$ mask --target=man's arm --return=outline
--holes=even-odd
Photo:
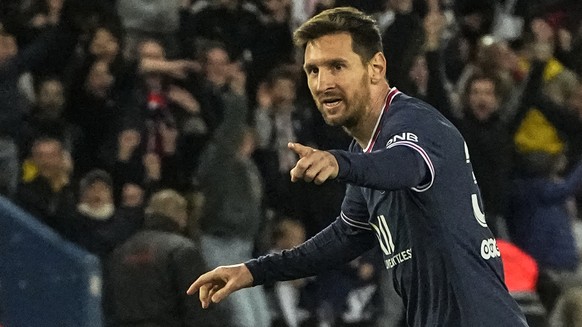
[[[409,146],[395,146],[370,153],[354,153],[345,151],[335,150],[329,151],[335,158],[338,164],[338,169],[337,180],[364,187],[386,191],[417,187],[425,182],[430,182],[434,174],[433,169],[429,169],[432,165],[428,156],[421,147],[408,141]]]
[[[357,153],[338,150],[320,151],[298,143],[289,143],[288,147],[299,155],[300,159],[290,173],[292,182],[301,180],[321,184],[329,179],[334,179],[358,186],[382,190],[394,190],[408,188],[419,188],[428,189],[434,178],[434,167],[428,154],[421,146],[414,142],[406,141],[400,141],[393,143],[384,149],[370,153]]]
[[[232,293],[241,289],[261,284],[269,281],[286,280],[313,275],[319,272],[350,261],[375,245],[375,238],[371,232],[365,229],[350,226],[339,218],[335,222],[306,242],[294,249],[266,256],[237,265],[219,267],[202,275],[186,290],[189,295],[199,292],[199,298],[203,308],[208,308],[210,303],[218,303]]]
[[[290,250],[285,250],[280,253],[272,254],[248,261],[245,264],[253,276],[253,286],[271,282],[296,279],[315,275],[323,271],[331,269],[354,259],[375,245],[375,237],[371,232],[350,226],[339,217],[335,222],[301,245]]]

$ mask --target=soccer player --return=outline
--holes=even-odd
[[[348,151],[321,151],[296,143],[288,145],[300,158],[291,172],[292,181],[304,181],[319,184],[332,179],[347,183],[347,188],[340,215],[335,222],[298,247],[236,265],[219,267],[199,277],[188,290],[188,295],[198,292],[203,307],[217,303],[236,290],[279,280],[287,280],[310,276],[350,261],[378,244],[384,256],[384,263],[406,308],[406,318],[409,326],[527,326],[525,318],[505,287],[499,251],[482,212],[479,188],[474,178],[467,147],[460,133],[436,109],[389,86],[385,77],[386,59],[383,54],[380,34],[375,20],[352,8],[335,8],[323,12],[303,24],[294,34],[295,43],[304,49],[304,68],[312,95],[327,124],[344,128],[354,139]]]

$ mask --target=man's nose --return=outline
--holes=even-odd
[[[335,83],[335,79],[333,75],[329,72],[324,70],[320,70],[320,71],[317,78],[317,91],[323,92],[334,87]]]

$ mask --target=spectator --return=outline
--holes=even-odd
[[[121,60],[120,54],[121,52],[121,45],[118,34],[113,31],[113,29],[105,26],[101,26],[96,29],[93,34],[88,45],[88,56],[91,61],[95,61],[102,60],[109,64],[113,64],[117,60]]]
[[[530,88],[525,99],[538,99],[542,93],[546,101],[562,106],[566,105],[567,100],[573,98],[574,93],[577,83],[575,75],[554,58],[553,31],[546,20],[535,18],[530,24],[533,36],[533,40],[529,43],[530,51],[528,66],[535,68],[536,61],[544,63],[543,68],[538,67],[536,71],[531,68]],[[547,115],[548,111],[539,108],[540,103],[530,103],[530,107],[515,135],[515,142],[518,152],[525,153],[536,151],[543,151],[555,154],[564,151],[565,147],[563,135],[559,135],[558,127],[562,127],[561,123],[553,119],[549,120]],[[547,103],[541,106],[547,108]],[[579,159],[575,157],[574,162]]]
[[[92,170],[84,176],[79,185],[79,197],[74,218],[71,225],[67,238],[83,248],[99,257],[102,263],[103,281],[103,292],[102,305],[106,325],[111,322],[112,311],[110,279],[105,264],[112,250],[121,244],[138,230],[143,222],[143,191],[137,186],[128,184],[124,187],[122,200],[117,207],[114,202],[113,191],[113,184],[110,176],[107,172],[100,170]]]
[[[291,13],[290,0],[263,0],[259,3],[261,10],[260,21],[261,27],[257,32],[262,33],[259,37],[260,42],[256,42],[252,50],[253,56],[253,60],[248,66],[248,95],[256,94],[259,83],[264,80],[271,71],[277,67],[285,64],[289,65],[295,63],[295,56],[290,25]],[[254,95],[249,97],[251,108],[254,108],[256,104]]]
[[[469,1],[454,1],[454,9],[455,17],[458,22],[453,28],[454,33],[449,39],[444,51],[444,63],[446,80],[453,85],[457,85],[465,66],[476,59],[477,45],[481,37],[489,33],[492,23],[494,6],[493,1],[489,0],[476,3]]]
[[[509,180],[514,168],[515,150],[512,145],[513,135],[522,116],[521,110],[511,120],[503,119],[500,110],[500,102],[501,96],[497,80],[485,75],[475,74],[467,83],[464,95],[464,118],[456,117],[447,106],[441,108],[443,113],[459,130],[463,136],[468,147],[475,176],[480,188],[483,201],[483,210],[488,221],[488,226],[497,237],[505,230],[503,218],[506,214],[509,188]]]
[[[246,98],[246,77],[239,63],[231,61],[231,57],[228,53],[226,47],[221,43],[211,42],[206,44],[201,53],[202,59],[202,70],[205,80],[208,85],[215,93],[220,94],[230,92],[238,94]]]
[[[301,209],[296,207],[295,203],[307,203],[301,200],[305,190],[301,185],[290,182],[288,173],[297,159],[296,155],[288,150],[287,146],[288,142],[298,142],[313,144],[313,138],[311,134],[311,112],[296,106],[296,79],[293,73],[285,69],[280,68],[273,70],[257,93],[258,107],[255,112],[255,120],[259,138],[257,149],[254,157],[264,179],[265,193],[265,198],[267,206],[287,215],[298,216],[303,212],[291,211]]]
[[[15,178],[18,174],[17,161],[18,150],[17,146],[20,142],[24,116],[28,111],[29,105],[23,93],[18,87],[18,81],[23,73],[37,70],[43,67],[60,67],[59,60],[69,58],[76,39],[76,32],[69,26],[64,24],[39,36],[34,41],[19,51],[15,35],[5,32],[0,25],[0,141],[1,145],[0,164],[3,172],[0,176],[0,192],[11,195],[15,190],[17,182]],[[60,53],[60,59],[50,55],[54,53]]]
[[[524,98],[529,106],[535,109],[545,117],[550,124],[556,129],[559,137],[558,142],[565,142],[565,153],[568,160],[568,166],[567,171],[569,171],[582,156],[582,84],[578,83],[571,95],[567,100],[565,105],[561,105],[555,102],[542,91],[543,81],[543,77],[547,64],[547,58],[542,57],[532,63],[530,71],[528,84],[524,94]],[[558,147],[548,147],[552,144],[546,140],[545,145],[548,152]],[[540,134],[541,130],[539,126],[535,131]],[[532,143],[532,138],[529,138],[530,144]]]
[[[199,170],[199,178],[200,188],[205,200],[200,220],[201,242],[203,254],[210,267],[236,263],[242,259],[252,258],[253,249],[262,221],[262,189],[260,175],[251,158],[255,145],[253,132],[238,121],[224,121],[233,125],[224,125],[217,130],[214,140],[209,145],[202,157]],[[270,326],[266,299],[262,287],[250,289],[231,299],[226,304],[236,318],[229,326]],[[243,104],[236,104],[231,99],[229,105],[235,110],[244,110]]]
[[[94,64],[99,61],[106,63],[113,78],[109,92],[109,97],[117,101],[126,102],[130,100],[126,98],[134,86],[136,73],[136,64],[132,61],[125,59],[122,54],[123,48],[123,44],[121,41],[123,31],[118,28],[115,22],[101,24],[91,31],[87,37],[88,39],[83,48],[79,47],[75,57],[68,67],[65,73],[67,81],[72,84],[72,88],[76,92],[80,91],[76,88],[84,84],[84,80]]]
[[[18,143],[21,137],[20,132],[22,127],[24,116],[28,108],[28,104],[24,95],[17,87],[17,82],[20,76],[21,71],[14,65],[17,61],[18,47],[14,36],[0,29],[0,136],[0,194],[5,195],[12,196],[16,190],[19,172],[18,165]]]
[[[16,203],[39,220],[63,235],[69,235],[75,210],[75,201],[74,188],[70,183],[72,168],[71,158],[60,140],[49,138],[37,138],[32,145],[29,165],[25,165],[25,180],[19,184],[15,199]]]
[[[529,28],[531,36],[531,41],[527,44],[529,57],[526,59],[526,64],[532,61],[535,57],[546,56],[547,65],[544,77],[543,88],[543,92],[555,102],[563,105],[570,96],[576,83],[576,75],[555,58],[556,48],[556,41],[557,37],[556,33],[548,21],[542,18],[536,18],[531,21]]]
[[[559,293],[564,290],[565,285],[582,285],[582,277],[576,273],[580,261],[574,239],[572,223],[573,216],[567,210],[567,200],[582,188],[582,164],[578,163],[578,167],[563,180],[558,179],[559,174],[565,166],[564,156],[541,152],[533,152],[523,156],[521,170],[524,176],[514,181],[508,225],[511,237],[515,244],[531,255],[537,262],[540,268],[540,278],[545,277],[545,281],[558,283]],[[555,292],[544,287],[541,291],[542,300],[550,312],[553,308],[555,303]]]
[[[406,80],[400,87],[408,93],[421,99],[437,108],[446,107],[450,107],[450,101],[448,92],[445,88],[442,57],[443,37],[446,26],[446,21],[443,12],[438,9],[430,10],[423,20],[424,43],[423,49],[415,56],[410,64]]]
[[[62,141],[64,148],[70,152],[73,158],[75,158],[80,145],[82,133],[79,127],[66,121],[63,115],[66,104],[65,91],[62,82],[56,78],[48,78],[41,80],[38,84],[36,98],[36,102],[30,113],[27,115],[23,132],[21,149],[28,149],[34,139],[40,136],[50,136]]]
[[[116,247],[136,232],[143,222],[142,201],[129,201],[125,194],[119,207],[115,206],[113,194],[113,183],[109,174],[101,170],[93,170],[86,174],[80,182],[79,189],[79,199],[74,223],[75,227],[72,231],[71,240],[93,253],[103,258]],[[127,186],[124,193],[129,192]]]
[[[111,300],[113,307],[113,324],[120,327],[129,326],[226,326],[227,317],[215,310],[203,311],[195,298],[189,297],[184,292],[192,277],[201,273],[207,268],[197,245],[181,234],[185,231],[187,216],[187,204],[185,199],[173,190],[163,190],[154,194],[148,203],[143,230],[132,236],[112,253],[108,266],[111,288]]]
[[[94,168],[106,169],[110,164],[112,154],[110,150],[115,143],[112,137],[118,129],[121,121],[122,113],[118,102],[113,98],[111,94],[114,83],[114,77],[111,72],[109,64],[105,61],[96,61],[91,66],[87,75],[82,84],[75,87],[71,90],[66,116],[70,122],[77,125],[82,129],[83,133],[80,149],[83,151],[75,156],[76,176],[81,176]]]
[[[384,47],[383,51],[389,60],[387,64],[387,76],[390,76],[391,83],[398,86],[404,83],[406,77],[406,73],[402,68],[408,66],[408,62],[412,61],[414,54],[418,53],[421,47],[423,40],[423,35],[422,22],[419,16],[413,9],[413,0],[389,0],[385,2],[386,4],[386,11],[382,13],[383,23],[381,28],[382,38],[382,42]],[[400,45],[395,48],[395,44]]]
[[[146,194],[150,194],[159,189],[166,188],[180,189],[184,181],[180,181],[181,171],[180,163],[176,153],[176,145],[177,133],[176,128],[162,124],[160,127],[160,155],[154,151],[146,151],[147,143],[141,133],[135,129],[126,129],[118,134],[117,153],[115,162],[112,168],[112,173],[115,185],[116,194],[120,194],[125,184],[135,184],[145,189]]]
[[[42,0],[40,1],[34,1],[29,13],[30,17],[26,25],[27,34],[26,40],[22,40],[27,43],[45,30],[56,26],[60,23],[64,0]]]
[[[139,120],[151,119],[154,112],[165,112],[165,116],[173,120],[179,133],[177,143],[177,151],[181,160],[186,178],[183,179],[190,181],[198,164],[200,153],[216,128],[221,122],[223,113],[220,95],[214,94],[212,88],[204,80],[200,72],[202,68],[199,63],[193,61],[181,60],[170,61],[166,59],[165,50],[159,42],[152,40],[148,40],[141,43],[138,50],[141,69],[141,88],[134,100],[138,102],[137,106],[141,109],[141,118],[133,118]],[[161,103],[156,104],[155,99],[160,99]]]

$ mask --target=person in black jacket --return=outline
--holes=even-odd
[[[217,311],[203,311],[195,298],[187,296],[184,290],[190,282],[192,278],[206,269],[206,265],[196,244],[180,234],[185,230],[187,218],[187,201],[176,192],[171,190],[163,190],[152,195],[146,210],[146,216],[143,230],[134,235],[113,252],[108,263],[108,275],[110,279],[114,326],[149,326],[169,327],[180,326],[227,326],[224,313],[219,315]]]
[[[17,204],[37,219],[64,236],[70,233],[75,210],[75,199],[74,188],[71,182],[72,163],[68,152],[64,149],[61,141],[53,138],[39,137],[32,143],[30,159],[31,173],[32,177],[19,183],[14,199]]]
[[[124,190],[124,196],[118,207],[114,202],[113,182],[109,174],[105,171],[96,169],[91,171],[84,176],[79,185],[80,195],[74,220],[74,227],[71,231],[70,239],[92,253],[104,258],[118,245],[122,243],[138,230],[143,222],[143,214],[142,201],[136,201],[132,203],[128,199],[126,186]]]

